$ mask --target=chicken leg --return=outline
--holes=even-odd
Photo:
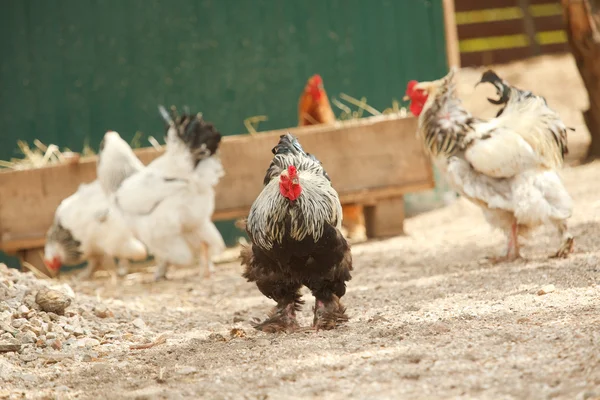
[[[574,238],[570,232],[568,231],[566,222],[563,220],[554,222],[558,230],[561,240],[561,245],[559,249],[551,258],[565,258],[573,251],[574,243]]]
[[[119,258],[117,262],[117,275],[120,277],[125,277],[129,272],[129,262],[128,260],[123,258]]]
[[[98,266],[102,263],[103,259],[103,257],[90,257],[88,260],[87,265],[77,276],[78,281],[79,280],[86,280],[90,279],[93,275]]]
[[[300,310],[303,302],[300,297],[299,290],[301,285],[297,283],[269,280],[257,280],[256,282],[259,289],[264,295],[277,301],[277,305],[272,310],[269,314],[268,318],[262,322],[253,324],[255,329],[270,333],[283,332],[291,332],[298,329],[299,325],[296,319],[296,312]]]
[[[345,284],[343,280],[339,281],[331,281],[327,280],[315,281],[311,280],[305,283],[315,297],[315,306],[313,309],[314,314],[313,327],[317,330],[328,330],[336,328],[341,323],[348,322],[348,317],[345,313],[346,309],[339,299],[345,294]]]
[[[154,275],[154,280],[156,281],[165,280],[166,278],[166,274],[168,266],[167,262],[163,260],[159,261],[156,267]]]
[[[511,262],[521,258],[520,251],[520,246],[518,240],[518,225],[516,221],[513,221],[510,232],[507,234],[508,238],[507,250],[505,256],[495,257],[489,257],[490,262],[494,264],[504,262]]]

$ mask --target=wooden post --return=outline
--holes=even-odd
[[[400,235],[404,233],[403,224],[405,215],[404,206],[404,201],[403,196],[379,200],[374,206],[365,206],[365,222],[367,233],[367,237],[372,238],[380,238]]]
[[[447,60],[449,68],[454,67],[460,68],[461,65],[460,58],[459,42],[455,14],[454,0],[443,0],[444,19],[445,29],[446,44]]]
[[[587,91],[589,102],[589,109],[583,113],[584,119],[592,139],[587,156],[588,160],[600,158],[600,42],[597,38],[600,32],[600,0],[582,1],[562,0],[563,11],[569,43],[579,71]]]
[[[537,42],[536,33],[535,23],[530,11],[530,0],[519,0],[519,5],[522,10],[523,14],[523,19],[524,29],[527,36],[529,40],[529,46],[531,50],[533,56],[537,56],[541,54],[540,44]]]

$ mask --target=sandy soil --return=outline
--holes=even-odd
[[[5,394],[23,393],[28,397],[44,394],[54,398],[149,398],[328,398],[476,398],[581,399],[600,398],[600,198],[600,162],[565,170],[563,176],[577,204],[571,225],[576,241],[575,253],[565,261],[546,258],[558,245],[555,233],[544,229],[525,248],[526,261],[491,266],[481,260],[487,255],[502,251],[502,236],[489,230],[477,208],[461,200],[450,206],[406,221],[407,236],[354,246],[355,274],[344,299],[351,317],[347,325],[335,331],[273,335],[253,331],[248,322],[252,317],[263,317],[272,304],[240,276],[239,263],[222,264],[213,280],[205,281],[196,269],[174,271],[169,282],[151,283],[151,271],[134,274],[121,283],[105,279],[71,284],[78,296],[104,302],[116,315],[102,320],[116,325],[121,337],[103,338],[101,346],[73,350],[84,356],[52,363],[28,363],[20,366],[21,375],[4,383]],[[142,351],[118,345],[120,339],[143,334],[153,338],[166,333],[167,342]],[[301,321],[310,324],[312,299],[306,295],[307,302]],[[543,296],[537,293],[545,285],[554,285],[555,290]],[[140,329],[132,323],[138,317],[148,325]]]
[[[262,318],[273,304],[240,277],[241,267],[237,262],[219,265],[212,280],[204,280],[197,269],[170,270],[168,282],[153,283],[151,269],[129,275],[124,281],[102,275],[93,281],[78,282],[62,277],[76,292],[71,314],[63,318],[85,320],[83,335],[95,335],[98,342],[66,345],[59,351],[39,349],[36,357],[0,354],[0,398],[163,399],[197,398],[228,399],[322,398],[327,399],[367,398],[396,399],[467,398],[492,399],[600,399],[600,180],[600,162],[566,169],[562,174],[576,205],[570,225],[576,239],[574,253],[565,261],[547,258],[559,246],[555,231],[543,229],[524,247],[525,261],[493,265],[483,261],[485,256],[503,251],[503,237],[490,229],[476,207],[464,201],[406,220],[406,236],[353,246],[355,271],[344,299],[351,321],[336,331],[272,335],[254,331],[248,320]],[[310,325],[313,300],[309,294],[300,322]],[[132,342],[147,343],[162,337],[167,341],[146,349],[131,349]],[[110,310],[109,316],[101,319],[89,310],[102,304]],[[545,294],[537,294],[546,285],[555,286]]]

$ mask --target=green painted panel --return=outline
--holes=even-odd
[[[0,138],[0,159],[17,156],[16,139],[39,140],[80,150],[87,139],[96,148],[105,130],[114,129],[130,140],[136,132],[162,137],[163,127],[157,111],[157,104],[189,105],[193,110],[200,110],[226,134],[244,133],[243,119],[254,115],[268,115],[269,121],[260,125],[262,130],[294,126],[297,122],[297,100],[309,75],[320,72],[331,97],[343,92],[356,97],[365,96],[375,108],[384,109],[403,96],[406,80],[438,78],[445,70],[445,49],[441,0],[327,0],[283,1],[271,0],[203,1],[185,0],[4,0],[0,17],[0,48],[2,56],[0,71],[0,125],[4,129]],[[230,244],[237,234],[231,224],[219,224]]]

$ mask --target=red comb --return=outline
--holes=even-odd
[[[315,85],[319,85],[323,83],[321,76],[318,74],[314,74],[310,79],[311,83]]]

